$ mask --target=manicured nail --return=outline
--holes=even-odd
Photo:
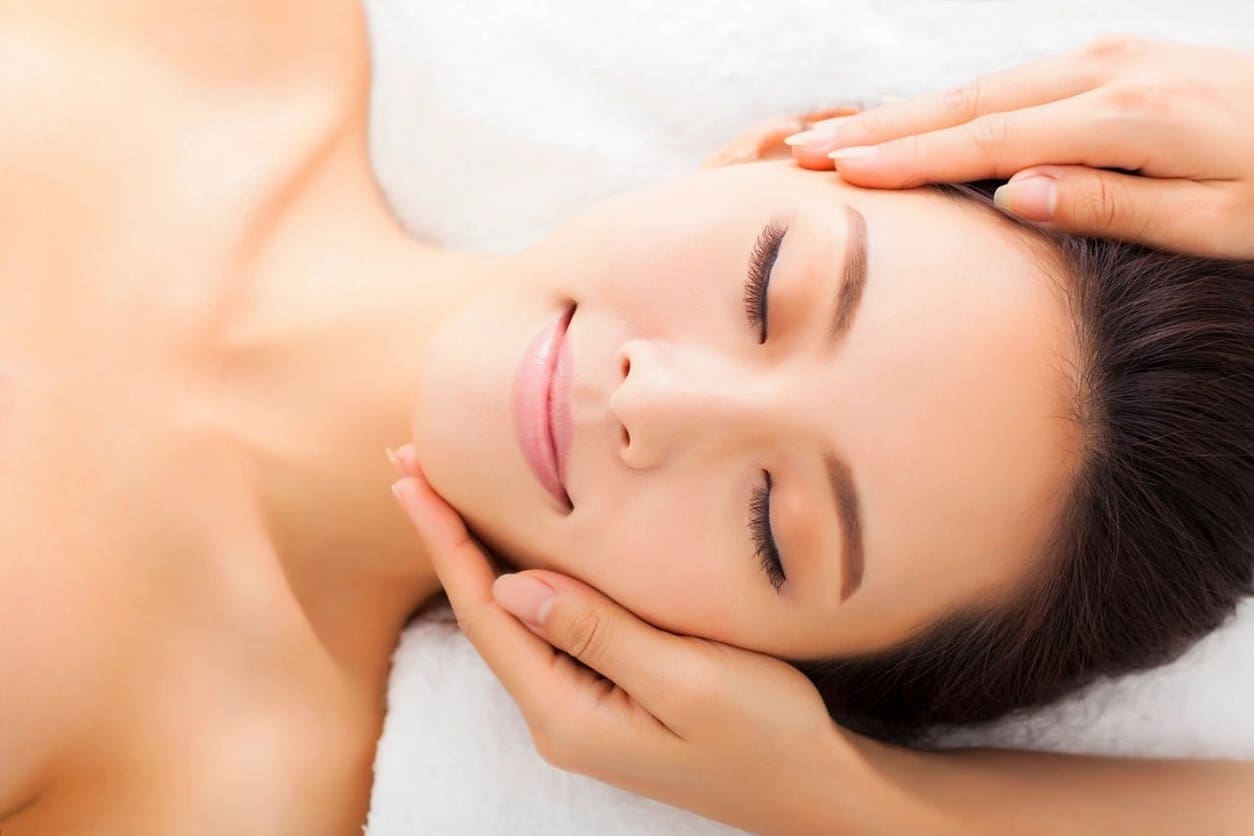
[[[841,122],[848,119],[852,114],[847,114],[818,121],[811,124],[807,130],[789,136],[784,139],[784,143],[791,146],[814,144],[834,139],[838,134],[838,127]]]
[[[421,506],[421,500],[414,486],[412,477],[406,477],[397,481],[391,486],[391,490],[406,514],[414,525],[421,530],[425,528],[425,518]]]
[[[813,128],[785,137],[783,141],[786,145],[792,146],[805,145],[827,138],[830,134],[822,130],[817,129]]]
[[[1057,191],[1055,179],[1042,174],[1008,182],[997,189],[994,194],[994,203],[1000,209],[1028,220],[1047,221],[1053,219],[1057,202]]]
[[[400,461],[390,447],[384,447],[389,460],[393,466],[400,475],[405,475]]]
[[[556,590],[547,584],[531,576],[515,574],[505,574],[497,578],[493,586],[493,595],[499,605],[524,622],[538,627],[543,625],[556,599]]]
[[[828,157],[837,161],[853,159],[866,159],[872,157],[878,153],[878,148],[875,146],[849,146],[849,147],[838,149],[828,154]]]

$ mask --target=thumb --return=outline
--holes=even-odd
[[[1221,195],[1207,185],[1188,180],[1161,179],[1081,166],[1037,166],[1020,171],[994,193],[994,202],[999,209],[1015,216],[1066,232],[1122,239],[1161,248],[1206,255],[1211,254],[1213,229],[1205,220],[1212,205],[1219,202]]]
[[[595,589],[557,573],[540,569],[499,576],[492,590],[498,604],[555,647],[620,686],[655,717],[667,722],[675,717],[676,697],[708,660],[702,650],[702,642],[657,629]]]

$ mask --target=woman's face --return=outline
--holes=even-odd
[[[553,569],[583,580],[659,627],[797,660],[884,649],[955,609],[1005,600],[1021,582],[1057,514],[1077,438],[1067,368],[1073,361],[1070,319],[1048,259],[1010,222],[977,205],[962,205],[931,191],[872,192],[784,163],[754,163],[711,171],[609,200],[563,227],[512,263],[515,273],[475,299],[435,335],[420,381],[413,436],[426,476],[488,546],[519,567]],[[562,470],[570,507],[549,491],[526,461],[515,425],[516,374],[530,345],[574,306],[564,340],[573,431]]]

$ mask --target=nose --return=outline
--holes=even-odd
[[[634,339],[622,345],[616,355],[620,382],[610,398],[610,409],[621,425],[620,457],[632,469],[651,469],[682,453],[723,448],[732,444],[748,443],[765,432],[771,421],[772,404],[777,412],[779,403],[763,369],[746,360],[703,347],[679,345],[661,340]]]

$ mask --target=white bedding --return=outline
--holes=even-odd
[[[455,3],[367,0],[375,64],[371,154],[381,182],[397,214],[414,234],[454,247],[485,250],[515,249],[593,201],[638,183],[689,171],[727,139],[767,118],[817,107],[934,89],[1027,58],[1080,44],[1109,31],[1133,31],[1198,42],[1254,47],[1254,4],[1241,0],[1080,3],[1057,0],[788,0],[729,2],[542,0],[461,0]],[[389,688],[389,712],[377,751],[369,834],[695,834],[736,832],[698,817],[550,767],[537,756],[516,707],[460,634],[437,613],[410,626],[400,638]],[[1108,753],[1254,756],[1254,605],[1251,601],[1236,619],[1172,666],[1099,686],[1030,717],[962,736],[954,741]]]

